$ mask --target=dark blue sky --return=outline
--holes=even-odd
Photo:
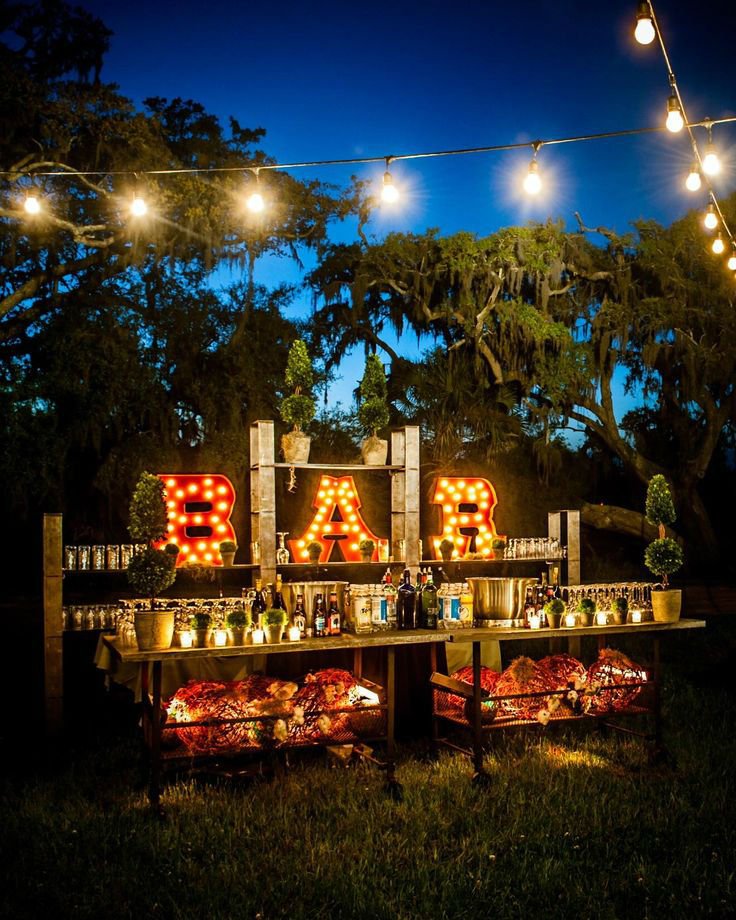
[[[230,2],[91,2],[82,4],[100,16],[115,33],[102,76],[137,101],[151,95],[192,97],[223,118],[232,114],[245,126],[266,128],[265,150],[280,161],[378,155],[494,144],[661,124],[669,91],[666,72],[656,43],[643,48],[631,38],[636,2],[619,2],[440,2],[235,4]],[[531,204],[518,188],[531,155],[526,151],[396,163],[391,172],[404,193],[401,206],[374,219],[373,233],[439,227],[444,234],[466,229],[483,235],[510,224],[558,216],[571,225],[578,210],[588,225],[603,225],[623,231],[640,216],[669,222],[706,199],[683,190],[684,173],[692,159],[684,131],[678,135],[628,138],[542,148],[539,161],[546,192]],[[663,1],[655,5],[691,120],[736,113],[732,57],[736,4]],[[714,136],[727,164],[716,188],[724,194],[733,189],[736,127],[718,128]],[[380,178],[382,167],[320,169],[310,175],[341,184],[353,173]],[[294,281],[294,269],[283,265],[282,276]],[[271,266],[266,281],[276,278]]]

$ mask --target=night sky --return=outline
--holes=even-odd
[[[138,102],[150,95],[193,98],[224,119],[233,114],[244,126],[266,128],[265,151],[281,162],[460,148],[663,124],[669,88],[663,60],[656,43],[643,48],[632,39],[636,2],[537,2],[347,4],[338,2],[235,4],[228,2],[88,2],[81,4],[101,17],[115,33],[102,75]],[[705,193],[687,193],[682,183],[692,156],[685,133],[618,139],[542,148],[539,159],[545,192],[531,202],[519,188],[531,155],[531,150],[395,163],[391,170],[402,193],[401,203],[375,217],[370,230],[377,235],[394,230],[490,233],[503,226],[554,217],[574,226],[574,211],[579,211],[588,226],[603,225],[623,232],[639,217],[669,222],[705,202]],[[690,120],[736,114],[736,91],[731,61],[736,5],[723,3],[663,2],[655,4]],[[736,126],[716,128],[714,139],[724,155],[724,170],[715,187],[721,195],[734,187]],[[380,180],[383,166],[299,170],[298,175],[344,184],[352,173]],[[261,281],[297,280],[296,268],[282,264],[262,266]],[[360,371],[362,358],[345,368],[344,402]],[[298,312],[309,310],[306,294]],[[351,226],[337,233],[350,239]]]

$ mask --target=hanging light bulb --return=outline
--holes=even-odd
[[[31,191],[26,194],[24,202],[24,209],[28,215],[36,215],[40,213],[41,209],[41,204],[36,192],[35,191]]]
[[[524,190],[531,195],[536,195],[541,191],[542,183],[538,170],[537,153],[540,145],[534,144],[534,154],[529,166],[528,172],[523,182]]]
[[[393,182],[393,178],[389,170],[390,158],[386,158],[386,169],[383,176],[383,182],[381,194],[382,201],[391,204],[395,203],[399,197],[399,193]]]
[[[669,97],[667,106],[668,112],[666,120],[666,128],[673,133],[678,133],[684,126],[684,120],[677,96],[674,93]]]
[[[697,162],[694,162],[691,167],[685,182],[686,188],[690,191],[697,191],[701,188],[702,182],[699,168]]]
[[[264,199],[260,191],[259,182],[259,169],[254,169],[255,179],[256,184],[254,189],[248,197],[245,203],[250,212],[255,214],[263,212],[265,205]]]
[[[712,246],[712,250],[714,254],[719,255],[723,253],[725,248],[725,244],[722,237],[720,231],[717,236],[713,241]]]
[[[704,226],[709,230],[715,229],[718,225],[718,217],[712,202],[708,205],[704,219]]]
[[[132,216],[137,218],[145,216],[148,210],[147,203],[140,192],[136,191],[130,206],[130,212]]]
[[[634,34],[636,39],[640,44],[647,45],[651,43],[654,39],[656,34],[652,19],[650,8],[648,2],[642,2],[639,4],[636,18],[637,20]]]
[[[710,141],[706,147],[705,154],[702,161],[703,171],[709,176],[714,176],[720,173],[721,169],[721,165],[720,160],[713,144]]]
[[[736,271],[736,244],[731,244],[734,246],[734,250],[728,260],[727,264],[728,270]]]

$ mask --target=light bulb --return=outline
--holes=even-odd
[[[712,250],[714,254],[718,255],[722,254],[725,248],[724,242],[720,233],[713,241],[712,246]]]
[[[733,271],[736,271],[736,253],[733,253],[728,260],[727,265],[728,268]]]
[[[259,213],[264,210],[265,204],[263,197],[259,192],[253,192],[247,200],[247,206],[250,211],[254,213]]]
[[[131,215],[135,217],[141,217],[146,215],[148,208],[144,199],[140,193],[136,192],[136,193],[131,203],[130,210]]]
[[[704,219],[704,226],[709,230],[715,229],[718,225],[718,217],[711,202],[708,206]]]
[[[388,169],[383,176],[383,184],[381,196],[383,201],[387,203],[395,203],[399,197],[398,191],[393,183],[393,179]]]
[[[720,173],[721,169],[721,164],[716,151],[712,143],[709,143],[706,148],[705,155],[703,158],[702,163],[703,171],[710,176],[714,176]]]
[[[40,213],[41,209],[40,201],[35,193],[32,192],[27,194],[24,203],[24,210],[30,215],[36,215]]]
[[[668,112],[666,120],[666,128],[673,133],[678,133],[684,126],[684,121],[677,97],[673,93],[668,100]]]
[[[686,187],[689,191],[698,191],[701,187],[702,182],[700,172],[697,163],[693,163],[691,167],[685,183]]]
[[[539,193],[542,187],[541,177],[539,176],[537,159],[533,159],[530,163],[528,172],[523,183],[525,191],[529,194],[535,195]]]
[[[637,15],[637,21],[634,34],[636,39],[640,44],[647,45],[651,43],[654,39],[656,34],[652,19],[648,2],[643,2],[639,4]]]

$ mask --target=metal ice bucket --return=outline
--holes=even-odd
[[[536,585],[537,578],[491,577],[471,577],[466,580],[471,588],[473,596],[474,617],[480,619],[500,619],[507,620],[518,619],[522,614],[527,587]]]
[[[292,615],[296,604],[297,594],[302,594],[308,622],[311,622],[313,608],[316,594],[322,593],[324,597],[325,607],[329,607],[329,597],[331,592],[336,592],[338,607],[344,616],[344,593],[347,582],[309,581],[311,582],[282,582],[282,593],[289,615]]]

